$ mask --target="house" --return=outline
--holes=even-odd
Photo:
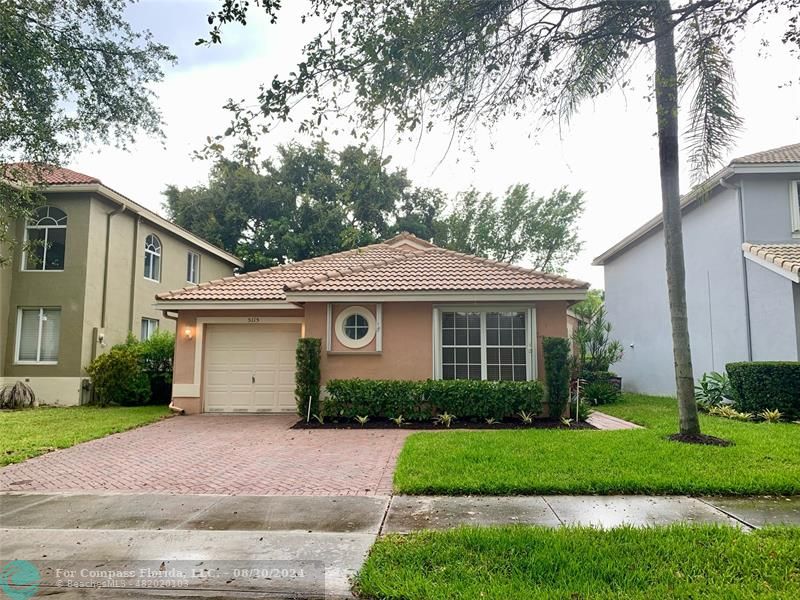
[[[697,377],[708,371],[723,371],[727,362],[755,360],[800,360],[800,285],[798,276],[800,261],[800,143],[739,157],[682,198],[688,315],[694,371]],[[594,264],[604,266],[606,305],[614,336],[624,344],[625,356],[614,368],[623,378],[626,389],[651,394],[675,395],[670,318],[667,295],[662,217],[657,216],[595,259]]]
[[[41,172],[45,202],[27,222],[17,222],[15,239],[32,242],[26,252],[19,243],[10,263],[0,269],[0,385],[23,379],[33,387],[42,403],[74,405],[88,398],[84,369],[98,353],[124,341],[129,331],[144,339],[159,328],[174,330],[174,324],[153,307],[153,294],[179,286],[231,275],[242,261],[166,220],[106,186],[98,178],[55,167]]]
[[[451,379],[527,380],[540,378],[543,371],[541,344],[542,336],[567,336],[567,307],[586,297],[587,283],[442,249],[405,232],[383,243],[227,278],[158,295],[156,306],[178,322],[174,370],[173,405],[188,412],[295,412],[295,347],[301,336],[321,339],[321,376],[323,384],[333,378],[397,379],[422,380],[430,378]]]

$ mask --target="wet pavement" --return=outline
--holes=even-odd
[[[0,493],[0,565],[10,560],[31,561],[41,578],[37,597],[85,598],[351,598],[350,579],[358,571],[377,535],[470,525],[483,526],[514,524],[547,526],[588,525],[607,528],[622,525],[651,526],[675,523],[715,523],[750,529],[776,524],[800,525],[800,498],[711,498],[627,496],[537,496],[519,497],[331,496],[238,496],[139,494],[72,494]]]

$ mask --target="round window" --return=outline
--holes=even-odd
[[[345,319],[344,330],[346,336],[353,340],[360,340],[367,334],[369,327],[367,320],[362,314],[352,314]]]
[[[361,348],[368,345],[375,338],[376,326],[375,318],[372,312],[366,308],[361,306],[351,306],[346,308],[337,316],[335,326],[336,337],[341,344],[348,348]]]

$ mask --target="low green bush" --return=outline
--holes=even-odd
[[[562,415],[569,399],[570,370],[569,361],[570,349],[569,342],[566,338],[552,337],[544,337],[543,342],[543,347],[545,378],[545,401],[547,402],[550,416],[557,417]]]
[[[156,404],[166,404],[170,402],[172,393],[173,359],[175,344],[175,335],[167,331],[158,331],[145,341],[137,342],[137,346],[142,367],[149,381],[151,393],[150,402]]]
[[[308,403],[310,397],[311,407],[311,414],[319,414],[320,380],[321,340],[317,338],[299,338],[296,349],[296,385],[295,392],[298,414],[302,417],[308,416]]]
[[[147,404],[150,399],[151,393],[149,380],[142,363],[139,350],[136,345],[125,344],[112,347],[108,352],[101,354],[94,359],[86,369],[94,387],[96,402],[101,405],[113,405],[131,406]]]
[[[596,381],[587,384],[581,390],[581,398],[593,405],[604,405],[611,404],[618,401],[621,396],[621,392],[612,384],[607,381]]]
[[[732,396],[737,409],[742,412],[755,414],[767,410],[779,410],[787,420],[800,419],[800,362],[739,362],[726,364],[726,369],[729,376]]]
[[[536,381],[519,382],[468,380],[431,380],[421,381],[349,379],[345,380],[330,380],[326,385],[328,396],[324,403],[324,412],[327,417],[352,419],[359,415],[366,415],[379,418],[396,418],[401,416],[407,421],[425,421],[445,413],[453,415],[458,419],[501,419],[510,417],[521,411],[540,413],[543,393],[541,384]]]

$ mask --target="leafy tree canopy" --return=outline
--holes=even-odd
[[[27,215],[40,197],[32,190],[21,190],[7,183],[31,172],[23,173],[8,164],[13,162],[58,165],[87,143],[112,143],[125,148],[139,133],[161,135],[161,120],[150,85],[163,77],[161,65],[176,60],[167,47],[154,41],[149,31],[136,31],[122,17],[131,0],[1,0],[0,10],[0,244],[10,242],[10,226],[18,217]]]
[[[293,144],[278,147],[277,158],[252,167],[224,159],[215,163],[207,185],[181,189],[169,185],[165,192],[165,209],[178,224],[240,256],[250,270],[318,256],[373,243],[405,230],[444,247],[499,260],[528,263],[537,269],[559,271],[581,248],[576,224],[583,211],[582,192],[572,193],[563,188],[546,197],[535,196],[525,184],[511,187],[502,199],[473,189],[459,195],[453,204],[441,190],[413,186],[403,169],[390,167],[391,158],[382,158],[376,149],[350,145],[337,153],[322,141],[308,146]]]

